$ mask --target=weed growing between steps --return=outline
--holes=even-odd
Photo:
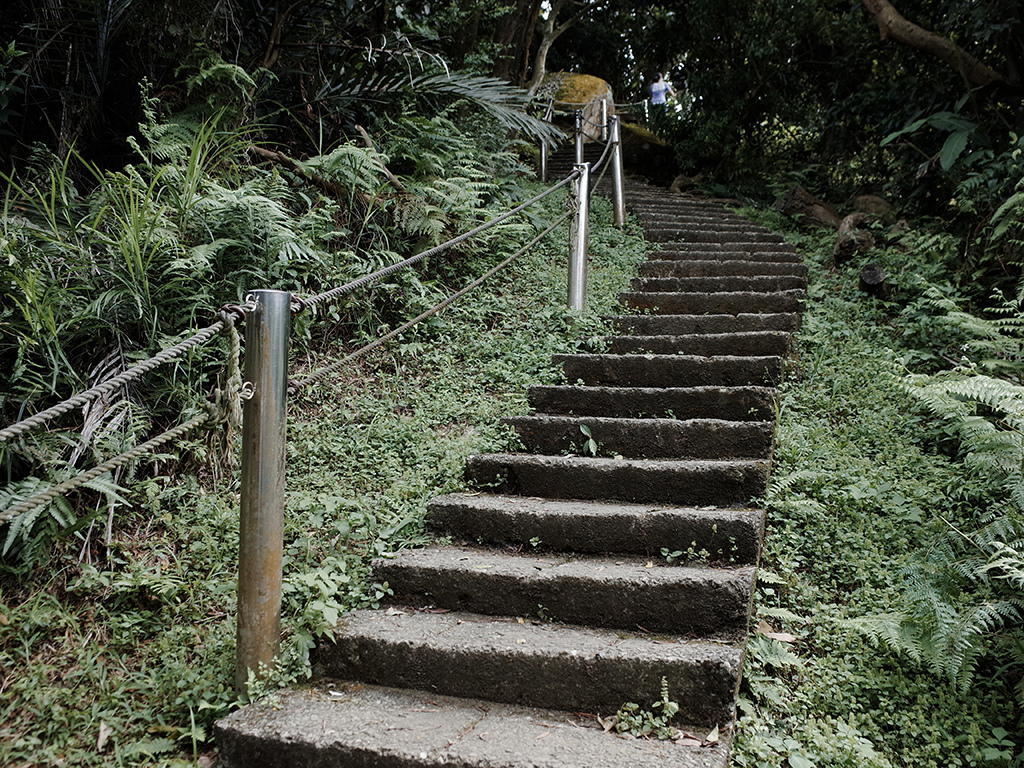
[[[555,381],[558,375],[549,358],[603,332],[599,315],[609,312],[646,251],[639,236],[612,228],[610,204],[595,197],[588,313],[580,317],[565,310],[567,237],[562,231],[480,289],[378,355],[313,388],[290,405],[288,503],[286,531],[283,661],[271,684],[306,676],[308,646],[346,611],[378,601],[385,589],[367,581],[370,558],[424,541],[422,519],[427,498],[461,488],[464,460],[469,453],[508,447],[513,438],[496,423],[500,416],[526,412],[525,391],[530,384]],[[237,705],[232,691],[238,499],[234,493],[212,493],[207,482],[180,476],[173,483],[151,482],[142,526],[112,546],[107,562],[79,565],[69,544],[66,562],[51,573],[0,586],[0,667],[4,668],[0,709],[0,765],[146,766],[193,765],[211,752],[211,723]],[[310,361],[293,360],[293,368],[314,368],[343,350],[323,349]]]
[[[1000,670],[998,657],[983,658],[970,687],[960,687],[928,663],[872,641],[858,626],[905,609],[907,578],[901,567],[932,545],[952,526],[974,531],[980,517],[1000,503],[1001,489],[983,474],[935,449],[938,428],[898,387],[905,363],[925,356],[900,345],[915,341],[913,313],[900,314],[856,291],[857,270],[833,272],[813,264],[807,314],[797,342],[797,372],[782,386],[777,451],[767,501],[768,521],[747,660],[732,764],[751,768],[831,766],[934,768],[1019,765],[1011,736],[1018,718],[1011,676]],[[910,255],[889,253],[891,275],[911,283]],[[831,244],[807,238],[803,244],[824,261]]]

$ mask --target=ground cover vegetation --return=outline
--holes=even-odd
[[[170,5],[69,0],[43,4],[14,1],[0,17],[0,159],[6,177],[0,255],[0,420],[9,424],[172,344],[257,285],[310,293],[396,261],[531,193],[520,138],[540,130],[511,84],[531,85],[544,67],[594,74],[612,83],[618,102],[643,102],[651,73],[664,71],[681,94],[659,130],[682,171],[710,192],[738,197],[775,229],[794,225],[768,210],[774,197],[797,183],[842,210],[853,194],[882,194],[895,206],[894,215],[867,223],[879,246],[838,268],[829,262],[833,232],[792,231],[815,268],[793,376],[784,383],[769,525],[735,753],[736,765],[1004,766],[1022,763],[1024,559],[1021,421],[1021,58],[1024,54],[1020,2],[757,0],[650,3],[512,1],[227,3],[198,0]],[[204,758],[212,719],[230,708],[235,503],[223,432],[212,430],[3,530],[0,624],[4,701],[0,714],[5,762],[30,764],[151,764]],[[509,444],[497,414],[522,408],[526,383],[551,379],[548,356],[598,332],[597,320],[565,314],[551,245],[544,246],[483,301],[461,305],[330,381],[312,386],[293,407],[284,661],[267,688],[304,673],[308,646],[345,609],[378,601],[387,589],[365,579],[369,556],[422,540],[420,514],[426,497],[456,487],[463,455]],[[196,412],[223,370],[228,341],[222,340],[86,411],[77,426],[35,433],[3,446],[2,507]],[[476,276],[555,211],[548,209],[330,308],[294,329],[302,366],[314,367],[343,346],[373,337]],[[595,228],[599,312],[640,252],[627,237]],[[886,269],[891,292],[884,301],[857,292],[855,275],[870,260]]]
[[[812,265],[808,304],[789,377],[781,387],[777,449],[767,498],[768,520],[742,695],[734,764],[744,766],[1007,766],[1021,763],[1021,596],[1019,578],[1021,513],[1015,500],[1020,456],[1014,422],[1021,383],[1010,377],[990,378],[983,368],[1000,365],[992,354],[993,326],[954,307],[955,290],[945,278],[957,254],[955,239],[942,233],[914,229],[871,256],[885,265],[895,292],[887,302],[858,290],[859,263],[837,269],[831,262],[831,235],[793,232]],[[955,354],[955,373],[936,369]],[[765,223],[783,224],[777,214],[766,214]],[[996,333],[1009,344],[1015,333]]]

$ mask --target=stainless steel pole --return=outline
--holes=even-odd
[[[608,141],[609,127],[608,102],[606,98],[602,98],[601,103],[601,113],[602,117],[601,122],[602,127],[601,130],[601,141]]]
[[[589,227],[589,201],[590,163],[581,163],[574,166],[581,174],[570,186],[570,201],[575,205],[576,215],[571,219],[570,234],[570,258],[568,272],[568,308],[582,312],[585,306],[587,282]]]
[[[548,145],[546,141],[542,139],[540,145],[540,182],[547,182],[548,178]]]
[[[622,149],[620,120],[618,115],[612,115],[610,119],[610,127],[612,147],[611,163],[612,167],[613,197],[613,222],[615,226],[624,226],[626,221],[626,210],[624,193],[623,153]]]
[[[256,308],[246,317],[244,378],[253,385],[253,395],[243,407],[236,663],[235,676],[236,692],[246,695],[249,672],[259,676],[272,667],[279,649],[281,602],[285,481],[288,351],[290,334],[291,294],[283,291],[262,290],[253,292]]]
[[[583,163],[584,133],[584,118],[582,110],[577,110],[575,114],[575,161],[577,165]]]

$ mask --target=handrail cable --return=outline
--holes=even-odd
[[[140,362],[118,375],[43,411],[0,430],[0,444],[18,435],[114,391],[160,365],[182,355],[189,350],[206,342],[235,323],[236,319],[244,319],[246,313],[251,307],[247,305],[226,305],[218,311],[219,320],[185,340],[159,353],[150,359]]]
[[[241,400],[253,397],[251,389],[242,384],[240,363],[241,349],[239,335],[232,316],[227,315],[220,321],[229,332],[230,350],[227,365],[227,382],[223,390],[214,390],[214,403],[204,403],[204,412],[183,423],[92,468],[13,505],[0,513],[0,524],[6,523],[73,490],[118,467],[142,456],[208,422],[218,423],[225,422],[236,427],[241,423]],[[241,312],[251,305],[234,309]]]
[[[204,412],[188,421],[97,466],[68,480],[62,482],[11,506],[0,514],[0,523],[6,523],[21,515],[53,500],[89,482],[97,477],[149,452],[162,445],[188,432],[213,418],[210,413]]]
[[[243,319],[253,304],[226,305],[219,310],[220,319],[190,337],[96,386],[30,417],[0,430],[1,443],[115,390],[136,379],[156,367],[208,341],[218,333],[228,329],[232,334],[229,381],[240,380],[238,373],[239,346],[235,321]],[[208,406],[207,411],[111,459],[11,506],[0,514],[0,524],[6,523],[73,490],[114,469],[146,454],[209,421],[236,420],[241,407],[234,401],[252,395],[239,386],[228,386],[224,392],[216,391],[218,403]],[[444,250],[496,225],[568,184],[581,174],[575,169],[565,179],[516,207],[463,234],[413,257],[347,284],[307,299],[297,298],[298,311],[355,289]],[[312,381],[338,369],[441,310],[478,286],[552,231],[571,214],[565,214],[529,243],[479,278],[418,317],[334,364],[297,381],[289,381],[289,392],[294,393]]]
[[[379,347],[425,319],[437,313],[478,286],[533,246],[566,220],[572,213],[565,214],[513,254],[459,291],[446,298],[430,309],[378,339],[323,368],[300,379],[288,381],[288,394],[296,394],[304,387],[316,380],[339,370],[359,357]]]
[[[541,200],[577,178],[580,172],[575,170],[564,179],[531,199],[476,227],[441,244],[402,261],[320,294],[306,298],[297,297],[295,301],[300,311],[324,301],[332,300],[340,296],[376,281],[386,276],[443,251],[500,223],[533,204]]]
[[[591,170],[592,173],[600,169],[607,159],[612,146],[612,140],[610,136],[606,142],[604,150],[598,160],[592,165]]]

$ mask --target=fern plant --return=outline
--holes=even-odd
[[[982,659],[991,654],[1002,659],[1015,677],[1018,700],[1024,705],[1024,515],[1024,386],[979,373],[967,366],[933,375],[909,375],[901,387],[938,418],[952,425],[960,441],[962,459],[1003,490],[1005,508],[976,531],[965,532],[948,523],[946,532],[934,540],[928,549],[911,558],[898,573],[904,584],[904,610],[850,620],[849,624],[876,641],[925,663],[966,689],[970,684]]]

